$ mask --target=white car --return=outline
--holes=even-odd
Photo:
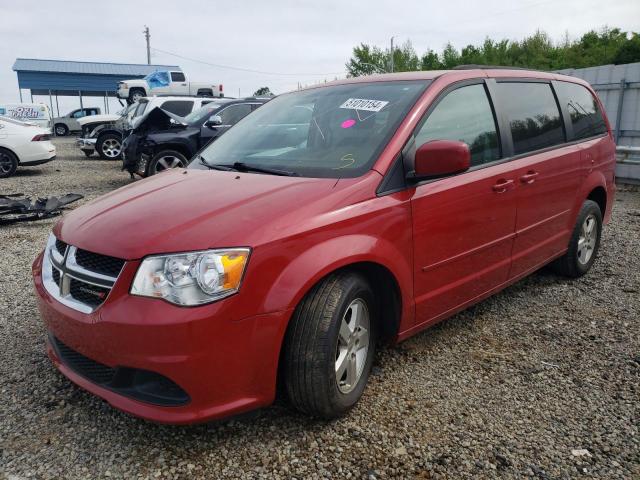
[[[0,178],[5,178],[14,174],[18,166],[33,166],[48,162],[54,159],[56,155],[56,149],[50,140],[50,131],[37,126],[28,124],[5,116],[0,116]]]
[[[187,96],[218,97],[224,97],[222,84],[216,84],[205,82],[193,82],[187,81],[184,73],[180,71],[157,71],[148,75],[142,79],[132,79],[119,82],[117,88],[117,98],[126,99],[128,103],[133,103],[139,101],[142,97],[160,95]]]

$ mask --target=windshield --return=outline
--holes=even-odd
[[[232,165],[237,162],[257,167],[287,171],[301,176],[335,178],[359,176],[371,168],[378,155],[395,132],[397,127],[429,83],[428,81],[393,81],[350,84],[323,87],[282,95],[269,102],[249,115],[201,152],[202,161],[209,165]],[[194,161],[190,168],[207,168]]]

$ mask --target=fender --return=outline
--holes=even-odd
[[[90,135],[91,137],[95,136],[96,138],[102,135],[109,134],[113,134],[117,135],[122,136],[122,131],[118,129],[111,126],[101,125],[99,125],[92,131]]]
[[[265,298],[264,311],[280,311],[288,309],[294,309],[308,291],[325,276],[341,268],[361,262],[369,262],[383,266],[394,276],[400,290],[402,310],[401,327],[410,325],[413,321],[414,312],[413,305],[413,288],[410,250],[403,252],[396,245],[385,239],[366,234],[353,234],[329,239],[307,250],[284,268],[274,281]]]
[[[611,203],[605,177],[602,171],[598,170],[591,171],[583,183],[581,188],[576,196],[574,204],[569,218],[570,222],[569,228],[572,230],[575,224],[577,216],[582,205],[590,193],[596,188],[600,187],[604,188],[607,193],[607,211],[610,211],[611,207]],[[603,219],[606,215],[606,212],[603,212]]]

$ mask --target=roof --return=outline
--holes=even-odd
[[[125,64],[121,63],[91,62],[42,59],[35,59],[17,58],[12,68],[17,72],[46,72],[99,75],[119,75],[144,76],[155,71],[160,69],[181,71],[180,66],[170,65]]]
[[[481,68],[475,68],[469,65],[469,68],[446,70],[414,71],[377,74],[340,79],[325,83],[320,83],[306,87],[302,90],[309,90],[319,88],[326,86],[373,82],[406,81],[421,81],[419,80],[432,81],[437,79],[441,79],[451,82],[477,78],[528,78],[546,80],[559,80],[570,81],[576,83],[587,84],[584,81],[578,78],[555,73],[526,69],[506,67],[495,67],[489,66]]]

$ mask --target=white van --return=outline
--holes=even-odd
[[[51,129],[52,123],[52,116],[48,105],[41,103],[18,103],[6,104],[0,103],[0,116],[5,116],[36,125],[42,128]]]

